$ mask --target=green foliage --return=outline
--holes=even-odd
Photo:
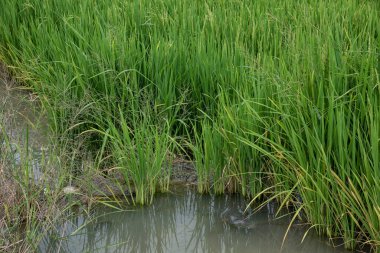
[[[153,125],[150,121],[149,116],[144,115],[141,122],[132,122],[132,126],[129,126],[123,112],[120,111],[117,118],[119,119],[118,125],[120,129],[110,120],[108,125],[109,127],[105,133],[109,139],[110,150],[115,158],[117,165],[124,176],[126,181],[129,185],[130,192],[135,192],[136,196],[132,199],[136,202],[142,204],[151,202],[158,186],[164,191],[168,191],[169,185],[171,162],[170,156],[173,154],[173,142],[170,136],[168,124],[165,121],[163,126]]]
[[[84,1],[64,0],[59,1],[12,0],[3,2],[0,12],[0,56],[7,63],[14,66],[14,73],[38,93],[48,113],[52,129],[57,133],[70,132],[74,136],[80,133],[94,133],[93,146],[111,153],[115,162],[138,191],[137,201],[143,203],[149,202],[157,183],[168,175],[162,173],[167,154],[172,152],[172,136],[189,136],[199,176],[199,191],[237,191],[254,198],[270,189],[283,202],[303,202],[300,207],[307,218],[323,234],[343,236],[347,247],[352,247],[358,242],[370,243],[376,246],[380,245],[380,162],[379,158],[380,118],[380,31],[379,6],[376,1],[274,1],[184,1],[164,0],[142,1]]]

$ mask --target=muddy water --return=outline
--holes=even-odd
[[[27,91],[9,76],[3,65],[0,64],[0,135],[5,134],[9,138],[0,145],[12,149],[14,162],[19,165],[23,162],[27,161],[35,181],[41,177],[40,162],[47,148],[47,127],[46,120],[33,94]]]
[[[317,253],[348,252],[341,248],[334,248],[328,244],[326,240],[318,237],[311,231],[301,244],[301,240],[306,230],[305,226],[297,225],[292,226],[282,247],[283,238],[288,226],[289,218],[275,219],[266,208],[254,214],[243,214],[246,203],[240,196],[210,196],[200,195],[189,189],[183,189],[171,194],[161,194],[157,196],[151,206],[134,208],[128,211],[119,211],[108,208],[98,208],[88,217],[82,216],[69,220],[57,228],[57,231],[46,236],[38,249],[42,252],[194,252],[200,252],[273,253],[278,252]]]
[[[28,137],[28,145],[32,146],[35,149],[43,149],[45,144],[47,143],[46,138],[47,127],[46,120],[34,95],[26,90],[11,78],[2,65],[0,63],[0,121],[11,141],[17,143],[26,141],[25,138]]]

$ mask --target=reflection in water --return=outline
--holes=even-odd
[[[5,133],[9,139],[9,143],[6,142],[0,143],[0,148],[9,145],[13,153],[13,160],[16,166],[22,165],[22,162],[28,161],[28,167],[31,171],[30,174],[34,176],[34,181],[36,182],[42,177],[41,166],[41,161],[44,156],[44,151],[48,142],[46,135],[47,129],[46,119],[39,109],[41,108],[32,97],[31,93],[23,91],[14,80],[11,79],[2,65],[0,63],[0,136]],[[30,156],[25,160],[25,155]],[[29,152],[25,152],[27,147]]]
[[[152,206],[138,207],[128,211],[118,212],[108,208],[101,208],[94,211],[90,218],[78,217],[68,221],[58,228],[56,233],[52,233],[44,239],[40,245],[40,252],[179,252],[258,252],[262,253],[287,252],[309,253],[346,252],[345,250],[331,247],[310,232],[302,244],[300,243],[306,230],[299,225],[292,226],[281,252],[282,240],[287,228],[288,219],[284,218],[280,220],[274,220],[269,217],[267,211],[263,210],[253,215],[244,216],[243,212],[245,204],[241,197],[236,195],[216,196],[199,195],[188,189],[171,194],[161,194],[157,195]],[[244,223],[240,222],[244,218]]]

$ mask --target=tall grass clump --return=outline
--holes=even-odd
[[[23,143],[16,144],[15,140],[10,138],[6,131],[11,127],[0,122],[0,252],[35,252],[39,243],[44,237],[46,232],[53,228],[56,222],[62,218],[64,212],[70,208],[73,203],[65,202],[65,197],[61,190],[65,185],[68,175],[67,171],[58,169],[61,164],[56,155],[56,150],[43,154],[38,158],[34,157],[31,148],[25,138],[29,137],[19,136]]]
[[[118,115],[119,119],[118,125],[120,129],[110,121],[109,127],[104,134],[109,141],[110,149],[116,161],[116,165],[122,173],[128,185],[129,191],[135,193],[133,201],[140,204],[151,203],[155,192],[158,188],[164,191],[168,191],[171,165],[171,156],[173,155],[174,143],[171,138],[168,123],[165,122],[162,126],[153,125],[149,120],[149,115],[140,122],[133,122],[131,126],[127,123],[121,110]]]
[[[266,138],[266,129],[271,128],[262,117],[270,110],[265,104],[264,96],[261,93],[262,98],[253,100],[241,91],[235,90],[226,91],[220,90],[218,98],[218,109],[216,115],[213,120],[210,115],[205,115],[205,119],[201,124],[201,130],[196,135],[194,151],[199,178],[198,187],[199,192],[207,191],[211,189],[216,193],[235,192],[240,192],[245,196],[250,197],[254,196],[263,190],[267,176],[260,177],[266,173],[265,164],[269,161],[264,156],[269,153],[267,143],[261,140]]]
[[[113,162],[139,192],[136,202],[149,203],[157,182],[167,185],[164,157],[172,151],[172,139],[184,137],[190,145],[199,176],[198,191],[205,192],[212,190],[217,193],[236,191],[254,199],[261,194],[271,193],[285,204],[293,202],[312,225],[321,233],[344,239],[347,248],[367,243],[377,249],[380,243],[379,155],[380,73],[380,7],[378,1],[274,1],[200,1],[192,2],[168,0],[138,1],[64,1],[11,0],[3,2],[0,12],[0,57],[7,64],[13,66],[14,74],[35,90],[48,112],[51,129],[57,134],[68,133],[74,138],[80,134],[90,134],[88,147],[102,155],[113,157]]]

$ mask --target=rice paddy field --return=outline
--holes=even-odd
[[[286,206],[296,206],[295,217],[300,216],[322,235],[343,238],[345,246],[350,249],[366,245],[380,253],[380,1],[341,0],[291,1],[281,0],[230,0],[208,1],[148,0],[136,1],[114,0],[0,0],[0,60],[8,66],[14,76],[37,96],[47,114],[51,135],[84,142],[85,150],[94,155],[98,168],[110,167],[119,170],[136,193],[135,203],[150,204],[156,191],[168,191],[172,160],[179,156],[195,161],[198,177],[198,191],[218,193],[238,192],[257,204],[274,199]]]

